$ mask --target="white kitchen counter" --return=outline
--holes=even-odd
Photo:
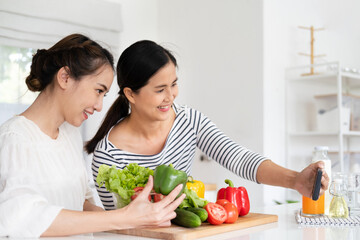
[[[267,240],[265,239],[274,240],[299,240],[297,239],[306,240],[356,240],[360,239],[360,227],[323,227],[303,226],[296,223],[295,216],[295,211],[301,208],[301,204],[297,203],[298,204],[287,204],[255,209],[251,209],[251,212],[274,214],[278,215],[278,222],[249,228],[211,236],[204,238],[200,238],[203,240],[237,239],[242,240]],[[92,239],[99,240],[112,240],[119,239],[130,240],[155,239],[153,238],[146,238],[119,234],[105,233],[95,233],[87,235],[55,238],[42,238],[42,240],[66,240],[75,239],[88,240]]]
[[[251,209],[251,212],[274,214],[278,215],[278,222],[249,228],[211,236],[205,238],[201,238],[201,240],[214,240],[227,239],[232,240],[236,239],[241,240],[267,240],[265,239],[274,240],[341,240],[360,240],[360,227],[323,227],[303,226],[298,224],[295,219],[295,211],[301,209],[301,203],[295,204],[287,204],[255,209]],[[103,233],[94,233],[94,239],[138,239],[153,239],[151,238],[146,238],[127,236],[115,234]]]

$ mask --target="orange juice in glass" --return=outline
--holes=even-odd
[[[325,204],[325,198],[324,193],[323,195],[319,197],[319,199],[315,201],[310,198],[303,196],[302,199],[302,213],[305,215],[320,215],[324,214]]]

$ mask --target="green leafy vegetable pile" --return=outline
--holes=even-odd
[[[131,200],[131,197],[134,193],[134,187],[144,187],[146,184],[150,175],[153,175],[153,170],[140,166],[135,163],[131,163],[123,169],[118,169],[114,166],[110,167],[107,165],[102,165],[100,166],[96,180],[100,187],[104,184],[106,188],[109,192],[113,192],[117,198],[117,207],[120,208],[129,204]]]

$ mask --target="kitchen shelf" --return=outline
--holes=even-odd
[[[302,132],[289,132],[288,135],[291,136],[296,136],[294,137],[299,136],[337,136],[338,134],[338,132],[326,132],[310,131],[306,131]]]
[[[333,78],[338,76],[338,73],[334,72],[322,72],[324,73],[319,73],[314,75],[304,76],[300,76],[294,77],[289,79],[289,81],[301,81],[318,80],[316,81],[322,80],[329,81],[329,79]],[[341,75],[343,79],[348,81],[356,86],[360,86],[360,74],[348,73],[341,73]]]
[[[324,80],[328,82],[329,80],[330,79],[335,77],[338,75],[335,73],[320,73],[322,74],[318,74],[309,76],[299,76],[294,78],[290,78],[289,81],[311,81],[315,80],[319,81],[320,80]]]
[[[289,132],[288,135],[291,136],[295,136],[293,137],[300,136],[332,136],[336,137],[341,133],[337,132],[329,132],[311,131],[305,131],[303,132]],[[346,132],[343,132],[342,135],[345,136],[360,136],[360,131],[350,131]]]
[[[356,154],[360,154],[360,151],[344,151],[344,153],[343,151],[344,155]],[[327,153],[332,154],[337,154],[340,152],[338,151],[330,151]]]
[[[347,78],[355,80],[360,81],[360,73],[356,73],[355,75],[355,73],[343,72],[342,75],[343,78]]]
[[[360,131],[351,131],[347,132],[344,132],[343,135],[346,136],[360,136]]]

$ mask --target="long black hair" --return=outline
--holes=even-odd
[[[171,61],[177,67],[177,63],[175,58],[171,52],[163,47],[152,41],[146,40],[142,40],[133,44],[122,53],[118,61],[116,69],[117,73],[117,81],[120,89],[118,98],[117,98],[108,111],[103,122],[94,137],[86,143],[85,150],[89,153],[94,152],[96,145],[120,119],[128,115],[130,107],[129,102],[123,91],[124,88],[129,88],[136,93],[147,84],[150,78],[161,68]]]

